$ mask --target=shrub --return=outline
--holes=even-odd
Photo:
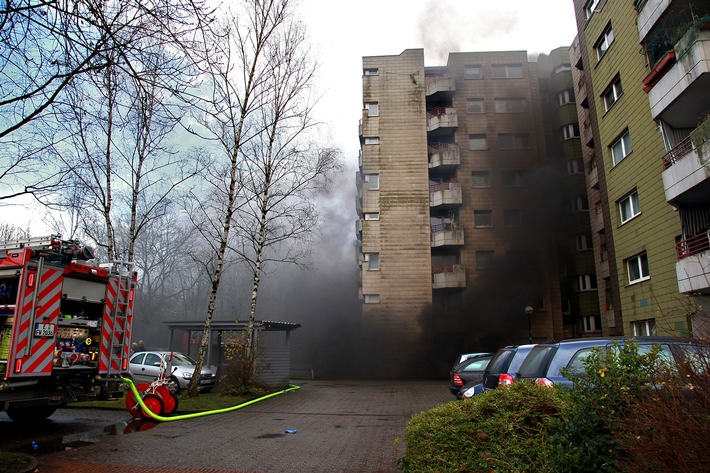
[[[679,365],[671,365],[668,370],[660,371],[652,389],[644,389],[630,403],[624,421],[616,424],[613,434],[619,450],[619,469],[625,472],[648,472],[661,471],[694,472],[706,470],[710,464],[710,451],[707,447],[707,440],[710,435],[710,395],[708,347],[703,344],[694,344],[691,356]]]
[[[693,360],[693,366],[688,362],[679,366],[663,358],[658,346],[647,352],[640,351],[637,344],[628,342],[622,345],[614,344],[610,350],[598,350],[587,359],[584,374],[567,374],[573,382],[573,388],[562,393],[566,401],[551,441],[552,460],[560,471],[598,472],[685,471],[700,471],[707,467],[709,459],[706,446],[708,433],[708,377],[706,351],[698,350]]]
[[[538,472],[553,471],[548,460],[550,427],[560,411],[560,398],[557,390],[540,387],[530,383],[519,383],[489,392],[464,401],[454,401],[414,416],[407,425],[405,435],[406,455],[397,462],[403,472],[441,472],[534,471]]]

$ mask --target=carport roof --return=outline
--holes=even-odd
[[[261,321],[254,321],[254,329],[258,331],[291,331],[301,327],[300,323],[269,321],[263,320]],[[245,331],[248,324],[248,321],[211,321],[211,331]],[[175,330],[196,331],[204,329],[204,320],[198,321],[165,322],[171,331]]]

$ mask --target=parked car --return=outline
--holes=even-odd
[[[615,342],[622,344],[626,341],[631,340],[639,346],[639,352],[650,351],[655,344],[661,347],[660,356],[668,361],[681,361],[690,347],[687,340],[671,337],[610,337],[604,338],[571,339],[553,343],[547,343],[534,346],[518,370],[516,377],[521,380],[530,380],[542,385],[551,386],[556,384],[568,387],[572,386],[572,382],[561,372],[566,368],[570,373],[583,373],[585,360],[596,349],[607,349]]]
[[[130,358],[129,367],[129,372],[134,383],[150,383],[157,379],[161,368],[161,363],[163,359],[170,364],[170,379],[172,382],[169,388],[174,392],[178,392],[187,388],[194,372],[196,362],[185,354],[179,352],[161,351],[145,351],[136,353]],[[216,385],[217,379],[215,373],[207,367],[202,367],[199,384],[200,388],[204,390],[210,390]]]
[[[450,384],[449,389],[452,395],[458,395],[460,388],[469,383],[475,382],[480,384],[483,373],[488,364],[493,357],[493,353],[483,353],[478,355],[471,357],[462,363],[454,365],[450,373]]]
[[[458,397],[461,399],[466,399],[482,393],[488,390],[493,390],[499,385],[504,385],[511,384],[515,381],[516,372],[525,358],[535,345],[511,345],[498,350],[486,368],[483,374],[481,383],[469,383],[460,389]]]
[[[487,352],[475,352],[473,353],[465,353],[460,355],[454,365],[455,366],[471,358],[479,356],[484,356],[493,355],[493,353]]]

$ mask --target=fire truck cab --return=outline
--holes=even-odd
[[[101,265],[94,259],[91,250],[76,240],[63,240],[57,234],[47,237],[0,242],[0,407],[15,421],[47,418],[59,407],[71,402],[122,397],[122,373],[127,372],[133,313],[133,298],[137,275],[129,263]]]

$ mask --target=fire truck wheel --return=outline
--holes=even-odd
[[[56,407],[48,406],[39,406],[41,407],[7,409],[6,412],[9,417],[14,421],[18,422],[27,421],[36,421],[45,419],[52,415],[56,411]]]
[[[148,394],[143,397],[143,401],[149,411],[155,414],[160,416],[164,415],[164,404],[162,398],[157,394]],[[146,411],[141,408],[141,414],[144,419],[153,419]]]
[[[163,402],[164,406],[164,415],[170,415],[177,411],[178,405],[178,398],[176,394],[170,392],[169,387],[165,385],[161,385],[156,388],[156,392],[161,398]]]

